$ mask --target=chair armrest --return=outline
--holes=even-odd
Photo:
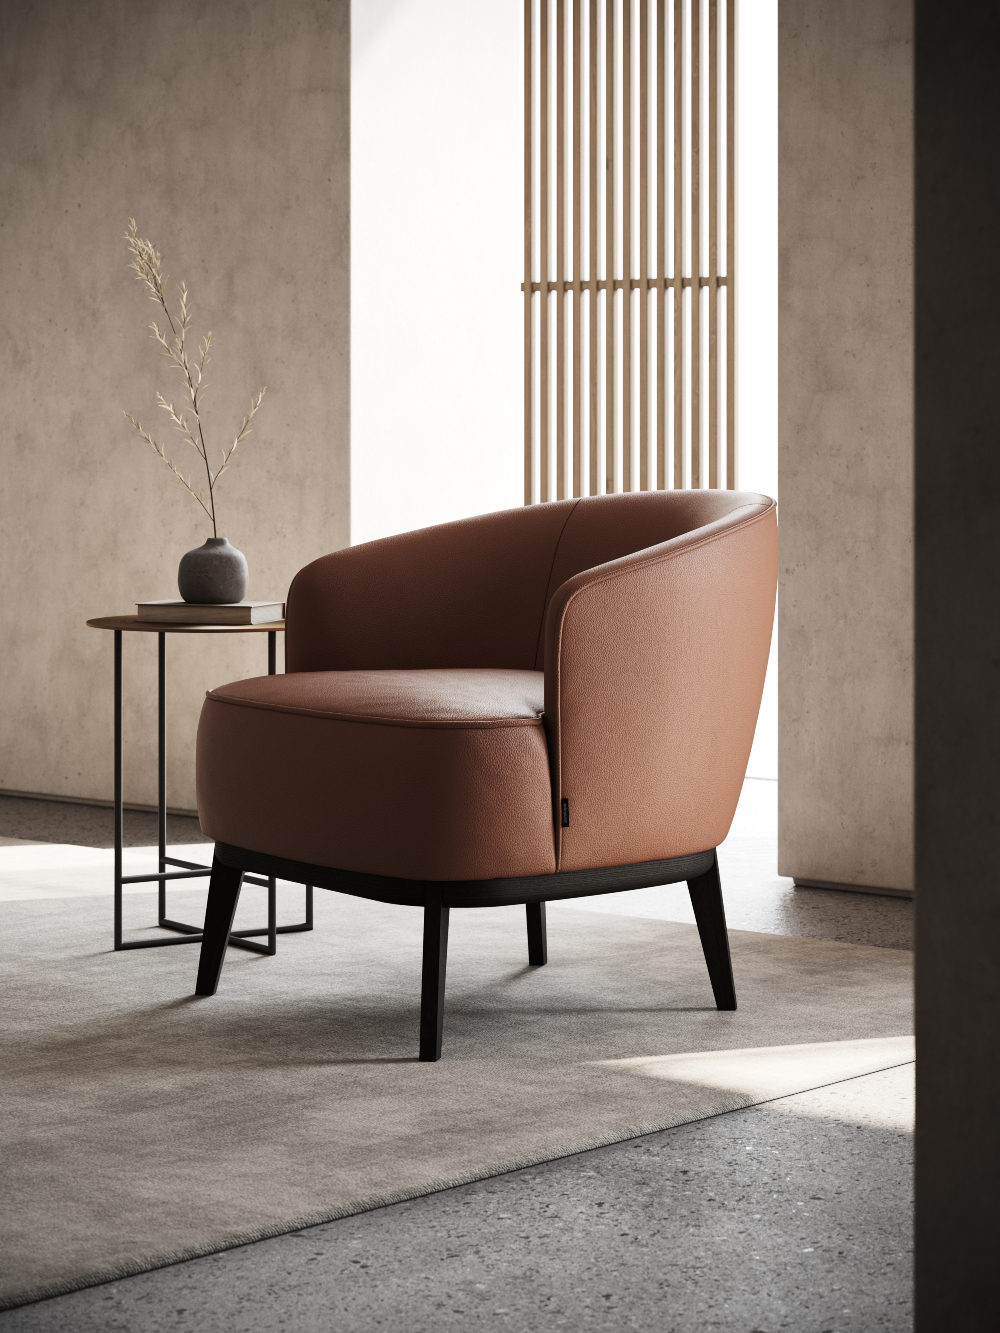
[[[775,502],[762,498],[705,527],[574,576],[552,598],[545,624],[545,712],[551,758],[559,872],[662,859],[710,849],[725,839],[737,804],[753,740],[769,653],[777,579],[777,527]]]

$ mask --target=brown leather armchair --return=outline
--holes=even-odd
[[[425,909],[420,1060],[440,1058],[449,909],[526,903],[530,963],[546,962],[545,901],[687,880],[718,1008],[737,1007],[715,849],[729,832],[751,748],[769,651],[777,573],[776,505],[765,496],[727,491],[678,491],[617,495],[537,505],[442,525],[338,551],[300,570],[287,596],[286,674],[241,681],[209,691],[199,725],[197,757],[198,807],[203,830],[216,841],[197,985],[199,996],[215,993],[244,871]]]

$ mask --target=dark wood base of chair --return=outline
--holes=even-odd
[[[688,888],[717,1008],[721,1010],[735,1010],[737,1005],[722,892],[717,857],[713,857],[712,866],[703,874],[688,881]]]
[[[545,901],[618,891],[687,880],[689,891],[717,1008],[732,1011],[737,1007],[717,857],[714,850],[669,860],[521,880],[435,883],[387,879],[289,861],[217,843],[212,870],[196,990],[197,995],[208,996],[216,993],[245,871],[259,872],[377,900],[424,907],[419,1060],[433,1062],[441,1058],[449,917],[452,906],[488,906],[521,901],[526,907],[529,965],[540,966],[547,962]],[[478,902],[474,890],[482,889]]]
[[[419,1061],[437,1061],[442,1054],[443,1018],[450,908],[444,904],[440,892],[428,901],[424,908],[423,950],[419,1051]]]
[[[216,993],[238,903],[244,871],[227,865],[214,855],[195,993],[207,997]]]
[[[544,902],[526,904],[529,965],[538,966],[546,964],[547,960],[547,936],[545,906]]]

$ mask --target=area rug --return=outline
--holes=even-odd
[[[742,932],[731,934],[739,1011],[716,1012],[694,926],[582,912],[571,905],[549,906],[549,964],[528,968],[523,908],[453,912],[443,1056],[437,1065],[416,1062],[421,935],[420,912],[317,892],[315,932],[281,937],[274,959],[230,949],[217,996],[194,1000],[198,946],[110,952],[110,898],[83,896],[7,902],[2,986],[3,1037],[0,1118],[4,1177],[0,1190],[1,1309],[906,1062],[912,1058],[910,954],[898,951]],[[127,925],[140,934],[153,911],[152,894],[133,894],[126,902]],[[204,892],[173,892],[171,912],[198,921]],[[240,911],[260,915],[261,903],[248,888]],[[286,889],[291,916],[302,890]]]

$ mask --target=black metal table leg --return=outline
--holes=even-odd
[[[122,881],[123,823],[123,750],[122,725],[122,631],[116,629],[114,636],[114,792],[115,857],[114,862],[114,950],[122,950]]]
[[[165,632],[159,632],[158,636],[158,871],[162,874],[166,869],[166,718],[165,693]],[[158,919],[161,927],[166,919],[166,881],[160,878],[158,888]]]
[[[267,953],[271,955],[276,954],[276,878],[270,875],[267,880],[268,890],[268,938]],[[276,631],[268,631],[268,676],[276,675]]]
[[[271,875],[268,879],[268,953],[272,955],[276,954],[277,933],[276,920],[276,879]]]
[[[123,875],[123,704],[122,631],[114,630],[114,685],[115,887],[114,925],[114,949],[123,950],[200,942],[203,937],[202,927],[169,919],[166,908],[167,881],[209,877],[213,867],[168,856],[166,841],[166,699],[165,631],[158,634],[158,872],[152,875]],[[313,888],[306,885],[305,919],[301,923],[277,926],[276,878],[245,875],[242,881],[268,888],[268,915],[266,927],[229,932],[229,944],[269,956],[276,953],[277,935],[313,930]],[[175,933],[169,937],[123,941],[122,908],[123,885],[154,882],[158,888],[158,926]],[[268,674],[276,674],[276,631],[268,630]],[[254,936],[267,936],[267,943],[258,942]]]

